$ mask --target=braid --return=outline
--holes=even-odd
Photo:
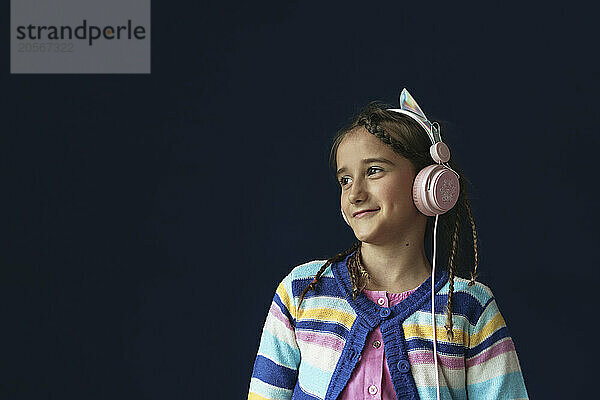
[[[447,336],[449,340],[453,340],[453,325],[452,316],[453,302],[454,280],[454,259],[457,252],[457,246],[459,227],[460,227],[458,214],[454,214],[456,215],[453,234],[452,239],[452,243],[449,262],[449,290],[446,309],[447,309],[446,320],[446,324]]]
[[[465,204],[472,229],[473,240],[474,246],[474,259],[475,263],[473,272],[471,274],[471,278],[469,284],[470,287],[475,283],[475,279],[476,279],[478,275],[477,271],[478,263],[477,238],[476,228],[473,217],[471,212],[470,203],[466,198],[465,200]]]
[[[304,298],[306,294],[309,290],[316,290],[317,282],[329,265],[344,259],[347,255],[354,251],[358,248],[360,248],[360,241],[352,245],[352,247],[344,251],[329,259],[319,270],[313,279],[306,288],[302,291],[299,302],[298,307],[301,305]]]
[[[368,272],[362,265],[360,261],[361,251],[361,244],[360,240],[357,244],[357,248],[355,253],[353,257],[348,259],[347,266],[351,278],[352,286],[352,292],[354,301],[358,295],[364,288],[368,282],[370,278]]]
[[[372,134],[383,142],[389,146],[395,151],[400,154],[413,155],[417,154],[411,151],[405,146],[394,138],[377,124],[372,122],[371,118],[367,118],[361,121],[364,125],[368,132]],[[375,118],[375,115],[370,116]]]

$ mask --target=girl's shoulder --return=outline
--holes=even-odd
[[[288,273],[285,279],[293,281],[298,280],[311,279],[311,281],[321,268],[328,260],[312,260],[293,267]],[[331,268],[327,268],[321,276],[333,276]]]
[[[280,297],[282,296],[289,299],[294,299],[298,298],[303,290],[313,279],[322,266],[328,261],[326,260],[312,260],[293,267],[291,269],[282,280],[278,286],[277,293],[278,291]],[[334,277],[331,268],[327,268],[321,276],[325,276]]]
[[[494,298],[492,291],[488,286],[480,282],[475,281],[472,285],[469,284],[471,280],[458,277],[454,277],[454,294],[458,294],[458,297],[462,299],[462,301],[477,303],[479,307],[485,308]],[[447,294],[449,291],[449,282],[442,289],[443,294]]]

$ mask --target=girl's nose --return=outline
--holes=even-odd
[[[365,200],[367,194],[365,189],[364,184],[362,179],[356,179],[352,184],[349,194],[348,198],[351,204],[358,203]]]

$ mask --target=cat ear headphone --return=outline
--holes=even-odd
[[[437,353],[437,336],[435,316],[435,282],[436,250],[436,237],[438,216],[445,213],[454,207],[458,199],[460,191],[459,175],[446,164],[450,158],[450,151],[447,145],[441,140],[440,125],[436,122],[431,123],[405,87],[400,94],[399,99],[400,109],[387,109],[387,111],[397,112],[409,116],[423,127],[431,141],[429,152],[432,158],[436,163],[423,168],[416,176],[413,183],[412,197],[416,208],[426,216],[435,216],[435,220],[433,236],[434,241],[433,250],[433,260],[431,280],[431,308],[433,339],[433,355],[435,368],[437,388],[437,399],[440,400],[440,390]],[[342,216],[346,223],[350,225],[342,209]]]

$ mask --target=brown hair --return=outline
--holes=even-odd
[[[349,124],[337,132],[332,144],[329,161],[335,176],[337,150],[342,140],[351,132],[360,127],[364,128],[394,150],[398,154],[411,161],[417,172],[423,168],[434,163],[429,153],[431,142],[423,128],[415,121],[406,115],[385,110],[391,106],[376,102],[372,102],[367,105]],[[446,310],[446,328],[449,339],[453,339],[452,309],[453,305],[454,275],[470,278],[469,286],[473,284],[477,276],[478,255],[476,230],[465,182],[470,182],[452,159],[447,164],[460,175],[460,193],[456,204],[452,209],[438,217],[441,233],[441,254],[448,254],[449,288]],[[357,241],[351,247],[328,260],[319,270],[311,283],[302,291],[299,304],[301,304],[308,290],[315,290],[319,279],[328,266],[342,260],[348,255],[355,252],[348,260],[347,265],[351,279],[354,300],[367,283],[368,274],[360,262],[361,241]],[[459,246],[465,229],[472,231],[474,268],[469,267],[471,257],[467,258],[469,252]],[[435,217],[427,217],[425,237],[432,236]],[[449,142],[445,140],[451,149]]]

